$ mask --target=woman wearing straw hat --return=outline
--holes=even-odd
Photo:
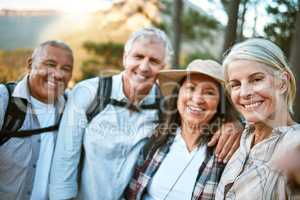
[[[258,200],[256,199],[269,200],[300,199],[288,185],[286,181],[286,177],[276,165],[279,159],[286,156],[286,151],[290,150],[300,144],[300,125],[295,122],[292,118],[293,108],[292,108],[296,90],[295,78],[289,67],[284,55],[280,48],[273,43],[265,39],[259,38],[253,38],[245,41],[234,46],[224,60],[225,74],[226,85],[230,94],[232,102],[236,108],[243,116],[247,124],[241,138],[239,150],[235,153],[226,166],[216,193],[216,199],[227,199]]]
[[[216,62],[211,60],[196,60],[189,64],[187,70],[164,70],[159,73],[159,84],[163,94],[166,98],[163,107],[163,121],[159,124],[153,137],[146,146],[139,159],[132,179],[125,193],[125,198],[130,200],[137,199],[147,199],[145,200],[159,199],[163,200],[168,199],[176,200],[189,199],[214,199],[214,194],[225,164],[218,162],[213,149],[206,145],[214,131],[220,127],[222,123],[230,120],[234,120],[233,114],[225,113],[225,106],[227,110],[229,105],[225,99],[223,92],[223,86],[224,75],[222,67]]]

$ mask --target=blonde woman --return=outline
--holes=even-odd
[[[287,186],[286,176],[276,166],[276,161],[284,156],[284,152],[291,149],[300,144],[300,125],[295,122],[292,117],[296,88],[295,79],[293,74],[290,69],[283,53],[279,47],[273,43],[265,39],[257,38],[253,38],[245,41],[234,46],[224,60],[223,65],[225,68],[225,82],[232,101],[237,110],[242,114],[247,124],[241,138],[240,147],[227,164],[221,179],[217,190],[216,199],[269,200],[279,200],[300,198]]]

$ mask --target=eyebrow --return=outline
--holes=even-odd
[[[249,77],[251,78],[258,75],[266,75],[262,72],[257,72],[255,73],[250,75]]]
[[[56,63],[56,61],[51,59],[48,59],[43,62],[51,62]]]
[[[266,75],[262,72],[256,72],[252,74],[247,78],[252,78],[259,75]],[[240,81],[237,79],[231,79],[233,80],[229,80],[229,82],[234,81],[232,82],[236,81]]]
[[[45,62],[58,63],[56,61],[51,59],[48,59],[43,62],[47,63]],[[72,65],[66,64],[67,65],[62,65],[65,67],[73,68]]]

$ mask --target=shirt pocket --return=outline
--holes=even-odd
[[[119,157],[123,157],[124,153],[124,138],[122,130],[122,127],[119,127],[118,124],[111,121],[103,120],[99,123],[95,123],[87,128],[84,137],[84,146],[87,156],[91,159],[97,159],[101,158],[109,160],[113,160]]]
[[[0,147],[0,169],[1,173],[4,173],[8,171],[22,169],[28,167],[32,153],[31,147],[30,143],[29,138],[12,138]]]

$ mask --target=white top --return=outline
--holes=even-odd
[[[206,145],[201,146],[191,152],[189,152],[186,144],[182,137],[180,128],[178,129],[173,144],[170,146],[170,150],[163,161],[155,174],[152,179],[152,180],[147,189],[147,192],[144,199],[147,200],[162,200],[166,199],[173,200],[189,200],[191,199],[199,168],[204,160],[206,152]],[[174,185],[173,189],[170,188]]]
[[[48,192],[49,176],[52,157],[54,149],[55,140],[55,136],[53,132],[47,132],[49,133],[44,133],[40,135],[41,143],[40,148],[39,157],[37,161],[36,170],[31,197],[32,200],[41,200],[48,199]],[[55,108],[53,104],[46,104],[32,97],[31,96],[32,104],[33,108],[36,115],[40,124],[40,127],[46,127],[54,125],[55,121]]]

